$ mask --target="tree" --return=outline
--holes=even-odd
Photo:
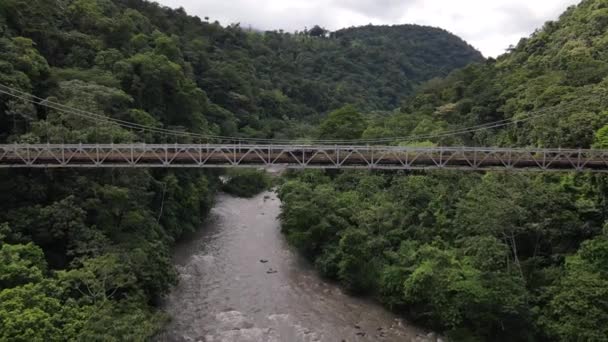
[[[371,256],[369,252],[368,243],[370,236],[364,231],[360,229],[349,229],[344,231],[338,245],[339,246],[340,260],[338,263],[338,276],[341,282],[347,289],[356,293],[365,293],[373,288],[375,279],[375,273],[371,263]]]
[[[253,170],[233,170],[226,175],[229,177],[223,187],[223,190],[232,194],[243,197],[252,197],[268,188],[271,182],[270,178],[265,171]]]
[[[120,260],[120,256],[113,254],[106,254],[101,256],[84,260],[82,267],[68,271],[60,272],[58,277],[63,281],[69,283],[69,286],[76,290],[84,297],[85,301],[94,304],[107,301],[114,298],[121,290],[126,291],[131,287],[135,285],[135,279],[131,271],[124,261]]]
[[[569,257],[566,261],[566,272],[563,278],[555,285],[550,288],[551,298],[540,319],[540,323],[546,328],[549,335],[564,341],[571,340],[606,341],[608,336],[608,266],[608,239],[603,236],[584,243],[576,255]]]
[[[328,31],[318,25],[316,25],[311,29],[308,31],[309,35],[313,37],[323,37]]]
[[[206,121],[203,114],[207,111],[208,100],[206,94],[184,75],[182,67],[170,60],[164,55],[149,52],[142,54],[138,54],[120,63],[120,76],[123,86],[134,99],[136,106],[141,108],[158,118],[166,125],[183,125],[196,132],[203,132],[206,128]]]
[[[357,139],[361,137],[366,128],[366,123],[364,118],[352,105],[348,105],[330,113],[327,118],[322,121],[319,127],[319,138],[323,139],[338,140],[348,140]]]
[[[63,310],[61,301],[49,295],[48,290],[53,288],[52,283],[40,284],[31,284],[0,290],[0,327],[0,340],[24,342],[35,341],[40,342],[53,340],[58,341],[70,336],[62,335],[62,325],[63,321],[62,312]]]
[[[23,285],[30,283],[39,283],[44,277],[44,272],[46,272],[46,263],[42,249],[31,243],[24,245],[18,245],[2,244],[0,241],[0,290]]]
[[[595,141],[593,145],[593,148],[602,149],[608,149],[608,124],[597,131],[595,135]]]

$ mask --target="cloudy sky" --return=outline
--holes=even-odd
[[[568,6],[579,3],[580,0],[385,0],[155,0],[163,5],[171,7],[184,7],[188,13],[202,18],[208,16],[212,21],[219,20],[222,24],[239,23],[243,25],[265,30],[283,29],[287,31],[301,30],[305,27],[311,27],[317,24],[331,30],[352,26],[371,24],[395,24],[412,23],[442,27],[460,36],[477,48],[486,56],[496,56],[504,52],[510,44],[516,44],[520,38],[528,36],[546,21],[556,19]]]

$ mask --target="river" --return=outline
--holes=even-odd
[[[412,326],[372,301],[348,296],[336,285],[325,282],[315,273],[314,269],[289,246],[280,232],[280,223],[277,217],[280,212],[280,202],[274,192],[266,192],[250,199],[237,198],[220,193],[208,220],[200,231],[175,248],[174,261],[179,273],[179,283],[164,300],[163,309],[173,318],[160,337],[160,341],[248,342],[371,341],[437,341],[436,337]]]

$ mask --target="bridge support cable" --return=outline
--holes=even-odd
[[[191,132],[141,124],[120,119],[67,106],[63,104],[44,99],[9,86],[0,84],[0,93],[37,105],[47,107],[66,114],[70,114],[88,120],[92,120],[97,125],[101,123],[112,123],[136,133],[161,134],[163,140],[171,136],[176,139],[183,138],[189,142],[193,141],[209,143],[213,142],[218,143],[242,141],[252,144],[293,144],[294,141],[282,139],[234,137]],[[499,128],[524,122],[551,114],[555,109],[551,107],[525,113],[519,113],[518,117],[507,118],[497,121],[479,124],[474,126],[462,127],[433,134],[398,137],[387,137],[367,139],[343,140],[309,139],[309,144],[339,144],[343,145],[366,144],[391,144],[397,142],[410,142],[464,135],[486,130]]]

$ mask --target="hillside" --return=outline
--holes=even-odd
[[[608,23],[608,10],[604,1],[584,1],[577,7],[572,7],[562,14],[558,21],[548,22],[528,38],[522,39],[512,51],[495,60],[491,59],[482,64],[470,66],[454,72],[444,79],[437,79],[426,84],[419,93],[405,101],[400,114],[391,119],[392,126],[381,120],[367,131],[366,137],[425,135],[504,120],[517,120],[517,125],[502,126],[465,135],[453,136],[430,140],[438,143],[447,144],[586,148],[594,144],[594,134],[608,122],[608,99],[605,95],[608,89],[608,42],[606,38]],[[390,127],[386,131],[379,127]]]
[[[53,109],[4,94],[0,95],[0,142],[124,142],[128,141],[173,142],[167,136],[124,129],[114,122],[85,118],[73,108],[104,117],[150,126],[187,130],[196,133],[266,137],[315,136],[314,123],[328,112],[350,102],[367,109],[391,109],[424,80],[481,59],[480,54],[453,35],[436,29],[417,27],[392,28],[388,30],[403,37],[396,45],[378,32],[378,42],[368,33],[365,38],[349,37],[338,38],[276,32],[256,33],[243,31],[236,25],[225,27],[141,0],[0,0],[0,84],[55,102]],[[92,340],[147,340],[160,329],[166,319],[154,306],[177,280],[170,258],[170,246],[185,233],[196,231],[211,208],[215,191],[219,188],[218,172],[143,170],[0,170],[0,340],[23,341]],[[442,58],[431,57],[446,47]],[[350,30],[365,32],[368,28]]]
[[[338,281],[351,292],[372,295],[388,307],[417,321],[444,332],[454,341],[606,341],[608,337],[608,177],[597,174],[474,173],[437,171],[392,173],[352,172],[330,173],[317,172],[295,173],[281,189],[283,230],[288,240],[312,260],[321,274]],[[500,58],[455,71],[446,77],[432,80],[404,102],[399,112],[389,116],[378,115],[369,123],[360,118],[349,126],[359,128],[349,136],[373,138],[394,137],[392,144],[564,147],[608,148],[608,3],[604,0],[584,0],[579,6],[570,8],[555,22],[549,22]],[[320,126],[336,127],[350,122],[336,112]],[[477,129],[463,133],[469,126]]]
[[[278,32],[245,32],[237,25],[225,27],[189,16],[182,10],[173,10],[140,0],[91,1],[37,1],[7,0],[1,4],[2,20],[0,26],[4,39],[3,60],[8,62],[27,49],[37,61],[24,61],[14,71],[31,72],[29,84],[19,84],[23,90],[32,90],[42,97],[54,94],[59,83],[76,79],[122,90],[134,100],[133,107],[145,110],[164,125],[182,125],[191,130],[226,135],[238,134],[263,137],[281,137],[305,134],[309,129],[297,131],[298,123],[288,124],[285,119],[308,122],[350,102],[365,110],[392,110],[422,82],[473,62],[482,61],[481,54],[455,36],[443,30],[421,26],[371,27],[353,28],[336,32],[329,37],[317,37],[305,32],[294,34]],[[17,80],[11,80],[8,70],[2,82],[16,84]],[[0,122],[8,122],[3,109],[0,113]],[[172,103],[180,95],[187,97],[179,103]]]

